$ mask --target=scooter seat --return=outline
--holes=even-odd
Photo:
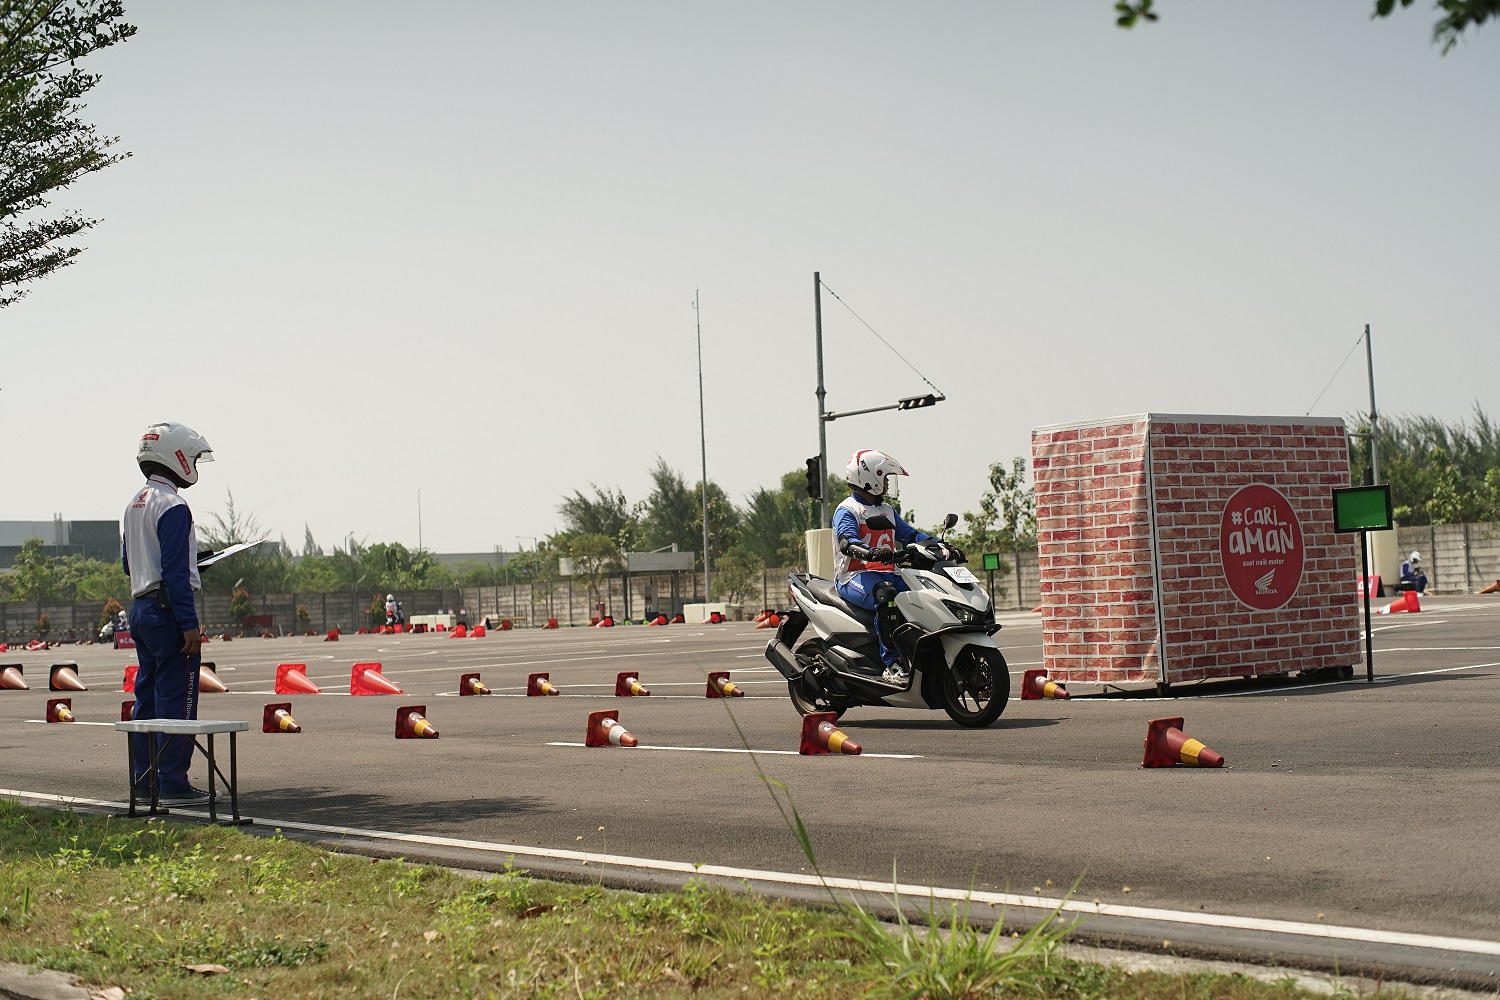
[[[860,623],[868,630],[873,632],[876,618],[875,612],[849,603],[838,590],[835,582],[814,577],[807,580],[807,587],[820,602],[839,609]]]

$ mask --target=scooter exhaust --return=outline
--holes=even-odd
[[[790,680],[797,680],[801,678],[803,671],[790,648],[778,639],[773,638],[768,644],[765,651],[765,656],[777,670]]]

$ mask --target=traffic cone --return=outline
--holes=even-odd
[[[1150,720],[1144,746],[1143,767],[1172,767],[1178,764],[1201,767],[1222,767],[1225,762],[1223,757],[1197,740],[1187,736],[1181,729],[1184,720],[1181,716]]]
[[[216,676],[216,665],[212,662],[205,661],[200,664],[199,677],[199,693],[224,693],[228,691],[227,686]]]
[[[752,621],[756,623],[760,623],[770,616],[772,612],[769,610],[763,610],[757,614]]]
[[[486,636],[486,628],[482,625],[478,625],[472,630],[471,637],[477,638]]]
[[[639,741],[619,724],[617,709],[590,713],[587,720],[585,746],[590,747],[614,746],[635,747]]]
[[[539,696],[555,696],[560,694],[559,690],[549,682],[549,673],[545,672],[529,674],[526,693],[528,697]]]
[[[1478,591],[1479,594],[1489,594],[1500,593],[1500,579],[1497,579],[1495,582]]]
[[[59,698],[57,699],[49,699],[46,704],[46,714],[45,718],[47,723],[69,723],[75,721],[75,717],[72,711],[70,698]]]
[[[24,670],[22,664],[0,665],[0,689],[29,690],[29,686],[25,681],[23,676]]]
[[[780,617],[774,612],[767,617],[761,620],[760,624],[756,625],[756,630],[778,628],[780,624]]]
[[[263,732],[275,734],[284,733],[294,734],[302,732],[302,728],[291,715],[291,703],[274,703],[265,705],[263,713]]]
[[[459,685],[459,695],[464,696],[470,696],[487,695],[491,693],[490,689],[480,681],[481,674],[477,673],[461,674]]]
[[[223,642],[231,642],[233,638],[226,633],[219,636]]]
[[[79,679],[76,672],[77,666],[76,662],[52,665],[49,680],[49,691],[86,691],[87,687]]]
[[[710,613],[709,617],[704,620],[703,624],[720,624],[725,621],[724,617],[718,610]]]
[[[459,623],[449,634],[449,638],[463,638],[468,636],[466,623]]]
[[[543,628],[550,629],[555,629],[559,628],[559,624],[557,618],[549,618],[547,623]]]
[[[705,698],[720,698],[743,697],[745,692],[729,680],[730,673],[726,671],[708,673]]]
[[[611,616],[604,616],[593,626],[597,628],[605,628],[614,627],[615,623]]]
[[[132,721],[133,718],[134,700],[126,700],[121,703],[120,721]]]
[[[340,632],[336,629],[328,629],[324,641],[340,641]]]
[[[671,619],[671,624],[685,624],[685,618],[683,614],[679,613]]]
[[[837,717],[834,712],[811,713],[804,718],[798,754],[807,755],[839,754],[858,755],[862,753],[862,747],[848,738],[836,725]]]
[[[403,634],[406,630],[404,624],[398,623],[393,626],[393,630],[394,634]]]
[[[1375,613],[1382,614],[1407,613],[1416,613],[1421,611],[1419,599],[1415,591],[1408,590],[1386,607],[1379,610]]]
[[[1045,669],[1031,669],[1024,672],[1021,690],[1021,700],[1059,699],[1066,700],[1071,698],[1068,692],[1060,683],[1049,680]]]
[[[501,619],[500,628],[503,631],[508,631],[513,629],[513,622],[509,619]]]
[[[351,675],[350,694],[358,696],[367,695],[387,695],[404,694],[403,690],[383,676],[381,663],[357,663],[352,666]]]
[[[25,647],[26,651],[43,651],[49,648],[49,643],[39,640],[32,640],[27,643]]]
[[[396,717],[395,736],[399,739],[410,739],[414,738],[431,739],[439,738],[439,733],[425,717],[426,708],[424,704],[414,706],[404,706],[397,709]]]
[[[122,692],[127,693],[132,693],[135,689],[135,680],[139,669],[138,664],[130,664],[125,667],[122,686]]]
[[[618,697],[650,696],[650,691],[640,684],[637,673],[632,672],[618,672],[614,694]]]
[[[307,678],[305,664],[282,663],[277,666],[274,689],[275,694],[321,694],[321,689]]]

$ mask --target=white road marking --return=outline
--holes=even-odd
[[[985,891],[832,877],[824,879],[806,874],[626,856],[320,824],[256,817],[257,825],[338,836],[468,850],[506,857],[537,857],[687,874],[703,874],[735,879],[886,894],[897,893],[910,899],[934,898],[957,901],[970,900],[992,906],[1038,908],[1078,914],[1152,920],[1179,924],[1309,937],[1329,941],[1353,941],[1500,957],[1500,942],[1337,925],[1123,905]],[[0,788],[0,795],[58,805],[82,805],[96,808],[123,809],[125,803]],[[206,812],[177,808],[175,812],[206,817]]]
[[[683,751],[739,754],[765,754],[799,756],[799,751],[750,749],[740,748],[718,748],[651,745],[641,744],[631,749]],[[872,758],[897,759],[922,759],[922,755],[900,754],[863,753],[857,756]],[[572,742],[549,742],[543,745],[563,747],[583,748],[587,744]],[[847,756],[842,754],[829,754],[829,756]]]
[[[114,722],[96,722],[76,720],[70,723],[51,723],[55,725],[101,726],[106,726],[113,727]],[[37,724],[50,724],[44,719],[27,719],[22,721],[26,723]]]

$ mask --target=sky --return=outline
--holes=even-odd
[[[1371,0],[1158,2],[1159,23],[1120,31],[1108,1],[891,3],[152,2],[126,3],[138,36],[87,61],[103,78],[86,111],[132,158],[79,183],[54,203],[104,220],[80,240],[87,252],[0,315],[0,409],[8,477],[0,519],[117,518],[135,485],[134,446],[147,423],[179,419],[206,435],[217,457],[188,496],[200,523],[233,498],[299,550],[305,524],[325,547],[349,535],[452,552],[516,549],[560,528],[559,499],[594,482],[643,500],[657,456],[697,481],[699,438],[693,293],[700,292],[708,475],[739,499],[817,453],[812,272],[949,397],[935,408],[848,418],[828,425],[832,467],[863,446],[889,451],[910,470],[901,497],[921,525],[976,507],[990,463],[1028,454],[1032,427],[1126,413],[1304,414],[1350,415],[1369,406],[1361,350],[1318,396],[1370,323],[1380,410],[1465,418],[1476,404],[1500,412],[1500,203],[1492,185],[1500,158],[1500,27],[1475,31],[1446,58],[1429,40],[1435,14],[1420,4],[1376,22]],[[866,408],[927,391],[925,383],[826,293],[823,306],[829,408]]]

